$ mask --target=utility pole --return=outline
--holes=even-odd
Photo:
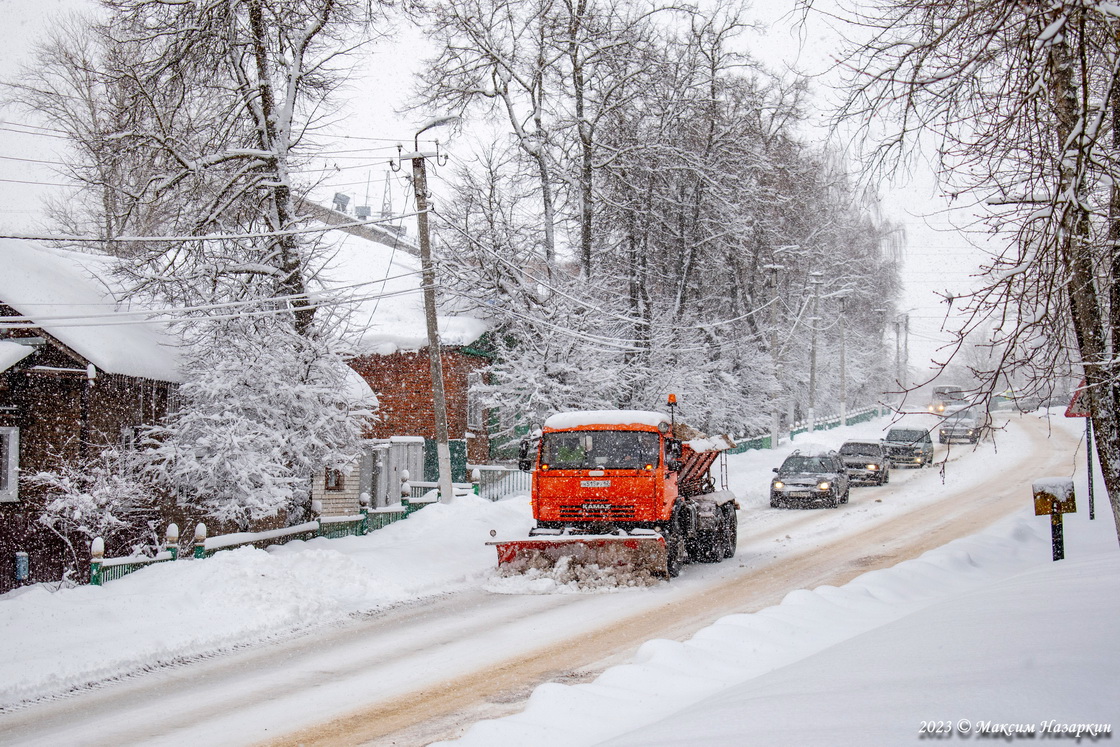
[[[429,206],[426,173],[426,157],[434,155],[438,160],[438,140],[436,153],[422,153],[419,149],[419,135],[432,128],[457,121],[458,117],[447,117],[431,121],[415,133],[413,153],[400,155],[401,162],[406,158],[411,158],[418,225],[418,236],[422,269],[423,294],[432,384],[433,409],[435,421],[438,467],[438,483],[441,502],[449,503],[454,500],[447,418],[447,410],[442,367],[442,358],[436,313],[435,272],[431,253],[430,234],[428,215]]]
[[[815,428],[815,411],[817,368],[817,349],[819,310],[819,288],[822,281],[819,273],[810,273],[810,282],[813,287],[813,312],[810,320],[811,328],[811,349],[808,410],[808,431],[813,432]]]
[[[902,381],[902,368],[901,345],[901,320],[897,317],[894,322],[896,337],[896,381],[900,388],[903,386]]]
[[[841,295],[839,299],[840,307],[839,327],[840,337],[840,358],[839,362],[840,392],[839,412],[840,416],[840,426],[847,425],[846,421],[847,415],[846,411],[847,407],[846,364],[846,325],[845,321],[846,301],[846,295]]]
[[[904,330],[903,355],[903,373],[908,380],[909,355],[909,332],[910,322],[909,312],[903,315]],[[903,381],[904,389],[907,383]]]
[[[783,269],[782,265],[772,264],[764,268],[770,270],[771,289],[770,338],[770,348],[773,366],[774,379],[777,386],[781,388],[781,365],[779,360],[778,341],[778,272]],[[779,447],[781,422],[781,396],[774,396],[773,401],[770,448],[775,449]]]

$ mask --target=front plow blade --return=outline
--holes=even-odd
[[[664,538],[656,534],[649,536],[569,536],[543,537],[486,543],[496,547],[499,571],[507,575],[524,573],[532,569],[543,571],[551,570],[559,563],[643,572],[653,575],[667,575],[667,550]]]

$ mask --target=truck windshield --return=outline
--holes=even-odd
[[[541,463],[544,469],[639,469],[658,466],[661,440],[657,433],[634,431],[567,431],[544,434],[543,439]]]

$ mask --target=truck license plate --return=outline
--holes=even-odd
[[[608,480],[584,480],[586,481],[581,481],[580,486],[584,488],[602,488],[609,487],[612,483]]]

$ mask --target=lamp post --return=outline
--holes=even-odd
[[[426,158],[430,156],[438,157],[438,140],[436,153],[422,153],[419,148],[419,136],[424,132],[433,128],[458,121],[459,117],[444,117],[430,121],[415,133],[413,153],[399,155],[401,163],[406,158],[411,159],[417,213],[419,245],[421,258],[423,294],[431,376],[437,450],[439,495],[441,502],[451,502],[454,497],[453,491],[445,392],[443,378],[441,350],[436,313],[435,274],[431,251],[428,214],[429,209],[426,173]]]

